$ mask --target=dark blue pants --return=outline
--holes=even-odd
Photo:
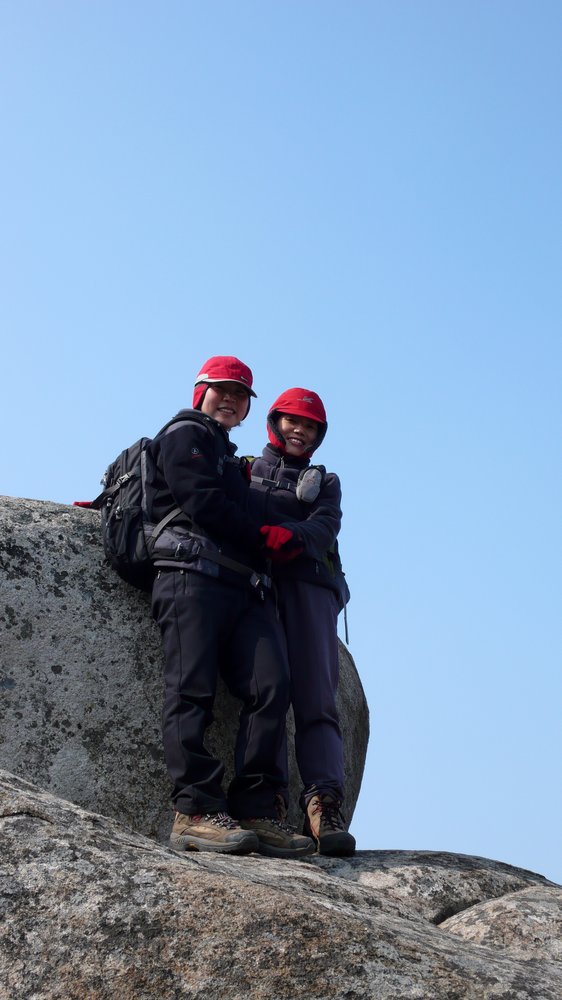
[[[153,614],[161,630],[165,660],[164,673],[163,740],[166,763],[173,783],[173,802],[178,811],[190,815],[228,811],[237,818],[276,815],[275,798],[277,793],[286,794],[286,775],[279,762],[289,698],[289,680],[285,637],[270,594],[262,602],[250,588],[233,586],[198,573],[162,570],[155,582],[153,592]],[[204,734],[212,720],[219,670],[232,694],[242,701],[235,751],[235,775],[226,797],[222,788],[224,764],[210,755],[204,745]]]
[[[278,583],[280,611],[286,634],[289,658],[291,683],[291,698],[295,719],[295,747],[297,763],[303,785],[302,806],[316,793],[330,793],[339,798],[343,798],[344,786],[343,744],[336,701],[339,678],[339,662],[337,633],[338,601],[331,589],[305,582],[292,580],[282,581]]]

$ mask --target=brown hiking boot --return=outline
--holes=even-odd
[[[295,828],[286,822],[287,807],[281,795],[277,795],[275,801],[275,805],[277,812],[277,818],[266,817],[241,819],[240,824],[244,830],[252,830],[258,838],[259,845],[257,849],[259,853],[270,857],[291,858],[300,858],[315,853],[315,844],[309,837],[298,834]]]
[[[304,832],[311,836],[318,847],[318,852],[323,855],[340,856],[352,856],[355,851],[355,839],[347,830],[341,810],[341,801],[327,794],[320,794],[312,797],[308,803],[304,826]]]
[[[176,812],[173,826],[170,837],[170,846],[177,851],[195,850],[239,854],[243,854],[258,850],[258,838],[248,830],[243,830],[239,824],[226,813],[195,815],[186,815]]]

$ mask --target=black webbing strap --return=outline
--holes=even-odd
[[[283,489],[296,492],[296,485],[290,481],[284,480],[280,480],[278,481],[253,475],[251,476],[252,481],[260,485],[268,486],[279,489]]]
[[[199,542],[199,549],[195,558],[206,559],[247,577],[252,586],[257,587],[261,585],[267,588],[271,587],[271,580],[268,575],[260,574],[252,568],[233,559],[213,549],[206,548],[201,542],[205,542],[208,538],[204,531],[183,512],[185,517],[190,520],[190,536]],[[162,565],[162,560],[155,560],[155,564]],[[171,560],[166,560],[166,565],[170,564]],[[175,565],[181,568],[176,561]],[[160,524],[156,527],[160,528]]]
[[[251,581],[255,576],[258,581],[268,588],[271,584],[271,580],[266,575],[258,574],[255,570],[228,557],[220,553],[202,548],[198,555],[203,559],[207,558],[226,568],[247,576]]]
[[[157,539],[171,521],[175,519],[179,514],[184,513],[180,507],[176,507],[171,511],[155,526],[150,539],[150,545],[153,547]]]
[[[206,559],[242,575],[246,576],[251,586],[257,589],[263,587],[267,589],[271,588],[271,578],[265,574],[261,574],[253,569],[226,556],[221,553],[201,547],[197,553],[196,558],[205,560]],[[193,569],[193,561],[189,562],[184,562],[177,560],[156,559],[154,563],[156,568]]]
[[[107,498],[110,498],[133,476],[133,472],[127,472],[118,479],[112,486],[105,489],[92,501],[90,505],[92,509],[100,510]]]

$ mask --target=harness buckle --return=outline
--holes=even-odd
[[[271,578],[264,574],[259,574],[254,571],[249,578],[250,585],[259,597],[261,601],[265,601],[265,590],[270,589],[272,585]]]

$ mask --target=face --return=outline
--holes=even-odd
[[[239,425],[244,418],[248,408],[249,393],[243,386],[236,382],[226,381],[208,385],[201,408],[202,412],[216,420],[227,430]]]
[[[302,457],[312,448],[318,436],[319,424],[315,421],[307,418],[289,414],[281,414],[277,422],[278,429],[285,440],[286,453],[291,456]]]

